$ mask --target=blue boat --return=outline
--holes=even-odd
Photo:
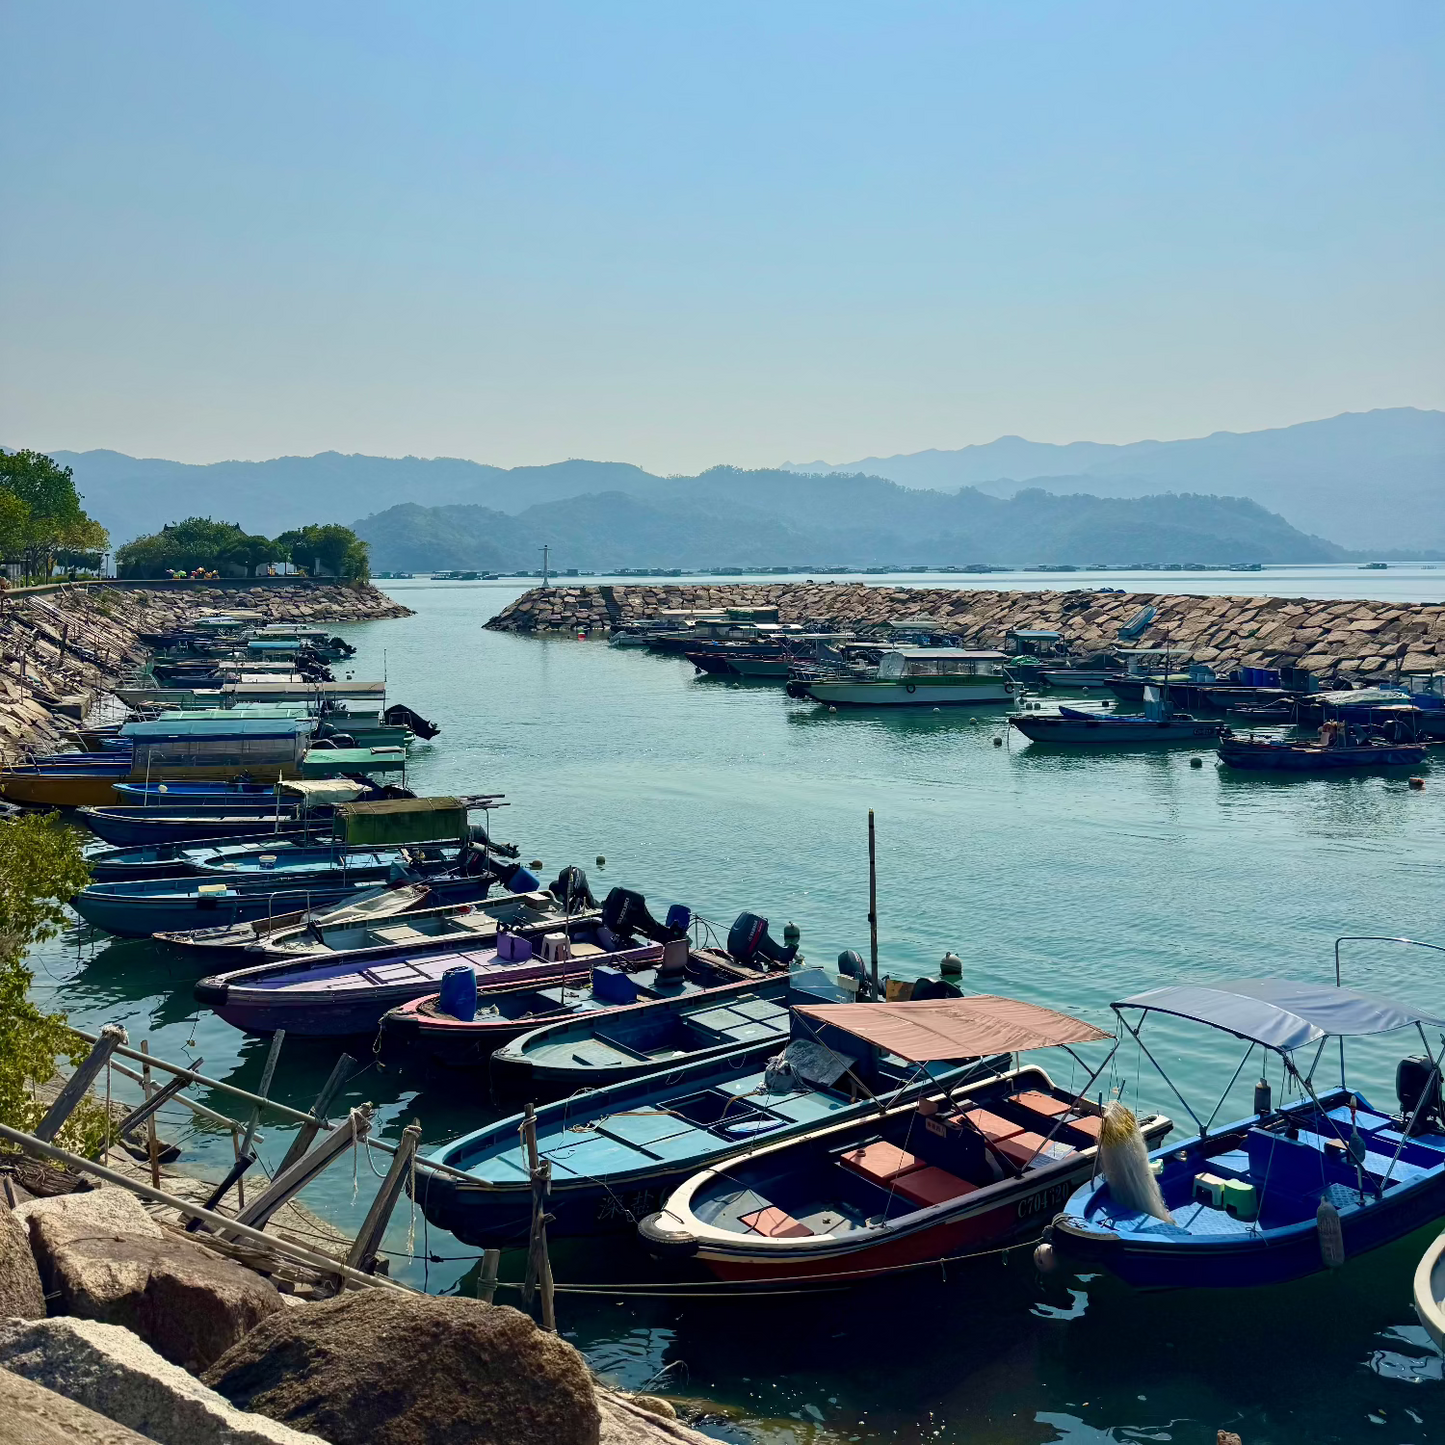
[[[622,1082],[669,1066],[719,1057],[751,1043],[783,1045],[790,1035],[790,1004],[801,999],[812,1001],[832,989],[831,979],[819,968],[761,978],[746,992],[723,999],[690,995],[648,1000],[627,977],[593,977],[592,992],[630,1006],[601,1017],[585,1015],[545,1024],[500,1047],[492,1056],[490,1068],[493,1087],[500,1094],[520,1094],[533,1100]]]
[[[1426,760],[1428,752],[1426,743],[1389,741],[1378,737],[1361,737],[1344,723],[1328,722],[1320,730],[1327,735],[1317,740],[1298,740],[1239,736],[1226,729],[1221,733],[1217,750],[1220,760],[1228,766],[1245,770],[1297,773],[1315,773],[1365,769],[1421,766]]]
[[[213,803],[186,802],[112,807],[84,807],[78,810],[79,819],[98,837],[117,848],[177,845],[252,835],[266,830],[291,832],[306,825],[299,807],[246,799]],[[314,810],[310,816],[329,828],[329,818]]]
[[[785,1058],[800,1050],[796,1063],[768,1066],[780,1041],[747,1044],[728,1054],[667,1069],[540,1108],[536,1113],[538,1152],[551,1166],[550,1233],[555,1236],[587,1236],[632,1231],[682,1180],[764,1143],[797,1137],[999,1071],[1007,1057],[913,1065],[822,1025],[788,1043]],[[519,1139],[519,1115],[468,1134],[435,1152],[432,1158],[468,1175],[465,1179],[428,1171],[417,1175],[416,1198],[430,1222],[479,1247],[525,1244],[530,1234],[532,1190],[526,1155]],[[853,996],[830,984],[817,1003],[843,1002]]]
[[[70,905],[87,923],[121,937],[148,937],[155,932],[175,932],[234,925],[300,910],[312,910],[333,906],[375,887],[376,879],[337,876],[329,880],[297,883],[278,889],[249,889],[200,877],[134,881],[92,885],[70,900]]]
[[[1200,1134],[1151,1156],[1160,1200],[1150,1201],[1104,1161],[1104,1176],[1081,1188],[1049,1226],[1052,1243],[1082,1268],[1105,1267],[1134,1286],[1227,1288],[1279,1283],[1322,1271],[1402,1237],[1445,1213],[1445,1123],[1441,1117],[1440,1065],[1445,1048],[1402,1060],[1396,1072],[1396,1109],[1378,1109],[1344,1082],[1344,1039],[1406,1030],[1445,1029],[1445,1021],[1396,1003],[1345,988],[1263,979],[1214,985],[1160,987],[1113,1004],[1121,1023],[1153,1061],[1139,1034],[1148,1015],[1157,1014],[1199,1023],[1247,1043],[1242,1070],[1256,1046],[1278,1057],[1298,1101],[1274,1109],[1267,1084],[1256,1090],[1256,1113],[1219,1128],[1193,1114]],[[1316,1089],[1313,1076],[1331,1040],[1339,1041],[1340,1085]],[[1125,1011],[1138,1011],[1138,1025],[1129,1024]]]
[[[276,851],[296,846],[296,840],[306,835],[287,830],[279,833],[267,830],[249,835],[243,835],[215,845],[166,843],[137,847],[115,848],[99,843],[87,845],[82,852],[93,883],[196,877],[200,858],[220,854],[224,849],[247,846]]]
[[[250,921],[300,909],[308,910],[338,901],[381,882],[445,872],[456,859],[439,848],[418,846],[404,850],[298,847],[284,852],[278,848],[250,853],[240,850],[220,863],[200,862],[194,877],[91,884],[69,902],[88,923],[120,936],[139,937]]]
[[[230,782],[177,780],[169,782],[119,782],[113,788],[119,805],[140,805],[173,802],[223,804],[228,801],[249,799],[274,801],[276,790],[273,784],[242,781]]]

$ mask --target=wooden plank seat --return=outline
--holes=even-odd
[[[1065,1119],[1065,1127],[1070,1130],[1074,1130],[1085,1135],[1096,1143],[1099,1138],[1103,1120],[1101,1116],[1093,1115],[1081,1115]]]
[[[994,1142],[1012,1137],[1024,1132],[1024,1126],[1013,1122],[982,1108],[972,1108],[954,1116],[956,1120],[965,1121],[976,1129],[986,1138]]]
[[[844,1166],[875,1183],[886,1188],[900,1176],[921,1166],[924,1161],[899,1146],[880,1140],[849,1151],[841,1156],[840,1161]]]
[[[783,1210],[774,1206],[769,1206],[740,1217],[740,1222],[750,1230],[770,1238],[789,1238],[811,1236],[813,1231]]]
[[[1019,1166],[1023,1166],[1033,1161],[1044,1163],[1074,1151],[1069,1145],[1047,1140],[1045,1136],[1031,1131],[1025,1131],[1010,1138],[995,1142],[995,1149]]]
[[[922,1209],[970,1194],[980,1187],[945,1170],[931,1165],[924,1165],[901,1175],[892,1181],[891,1188],[898,1194]]]
[[[1027,1090],[1011,1096],[1007,1102],[1034,1113],[1051,1119],[1069,1113],[1071,1106],[1067,1103],[1037,1090]]]

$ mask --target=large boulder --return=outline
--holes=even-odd
[[[92,1321],[59,1318],[34,1322],[0,1321],[0,1365],[161,1445],[324,1445],[315,1438],[265,1417],[244,1413],[180,1368],[166,1361],[130,1332],[120,1327]]]
[[[639,1404],[640,1400],[650,1401],[651,1397],[625,1397],[599,1390],[598,1397],[602,1420],[599,1445],[706,1445],[715,1438],[705,1436],[670,1417],[660,1413],[650,1404]]]
[[[199,1374],[266,1317],[283,1309],[280,1295],[269,1281],[186,1240],[164,1232],[126,1190],[106,1189],[34,1202],[16,1212],[28,1216],[32,1244],[45,1288],[56,1295],[57,1312],[127,1327],[173,1363]]]
[[[287,1311],[263,1322],[206,1373],[205,1381],[238,1406],[316,1433],[334,1445],[599,1445],[599,1409],[587,1367],[573,1348],[517,1310],[457,1297],[441,1298],[376,1287],[349,1293],[302,1311]]]
[[[5,1369],[0,1369],[0,1441],[5,1445],[75,1445],[152,1445],[144,1437],[65,1397]]]
[[[28,1230],[9,1208],[0,1207],[0,1317],[43,1318],[46,1313],[45,1299],[40,1277],[31,1248]]]

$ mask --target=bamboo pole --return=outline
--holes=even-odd
[[[375,1268],[375,1260],[388,1223],[416,1152],[421,1137],[421,1126],[415,1121],[404,1129],[401,1144],[347,1256],[347,1265],[369,1273]]]
[[[871,982],[874,998],[879,996],[876,873],[876,853],[874,812],[871,808],[868,813],[869,900],[868,920],[870,928]]]
[[[64,1086],[35,1130],[35,1138],[46,1142],[51,1141],[70,1116],[95,1079],[125,1038],[124,1030],[118,1025],[110,1024],[103,1027],[99,1036],[92,1039],[93,1047]]]

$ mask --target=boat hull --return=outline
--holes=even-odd
[[[300,905],[309,908],[329,907],[375,886],[374,879],[343,884],[296,885],[278,892],[232,889],[221,895],[202,895],[195,891],[136,897],[92,886],[71,900],[71,906],[89,924],[121,937],[146,938],[157,932],[179,932],[235,925],[290,911]]]
[[[834,706],[865,707],[924,707],[961,706],[1010,702],[1021,690],[1019,685],[1003,677],[986,676],[948,681],[931,682],[925,677],[916,682],[857,680],[813,680],[805,685],[804,694],[818,702]]]
[[[1043,714],[1028,714],[1009,718],[1010,725],[1032,741],[1053,744],[1098,746],[1143,746],[1180,743],[1212,743],[1217,739],[1218,725],[1174,719],[1160,721],[1127,719],[1104,716],[1086,721]]]
[[[1228,766],[1243,770],[1294,773],[1316,773],[1398,767],[1418,767],[1426,761],[1429,752],[1424,745],[1407,744],[1366,747],[1314,747],[1242,740],[1220,742],[1217,756]]]

